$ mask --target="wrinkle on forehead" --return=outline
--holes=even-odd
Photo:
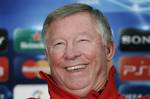
[[[68,28],[74,28],[75,28],[74,32],[80,32],[87,33],[85,32],[90,30],[86,30],[82,31],[78,30],[78,28],[83,29],[89,29],[89,28],[94,30],[96,30],[94,31],[98,33],[98,37],[99,35],[100,37],[99,32],[96,21],[93,15],[91,15],[87,12],[78,12],[80,13],[73,14],[69,16],[67,16],[63,18],[59,18],[52,22],[49,26],[48,30],[49,34],[48,37],[50,40],[52,36],[50,35],[54,35],[52,34],[57,33],[58,28],[59,30],[59,34],[62,34],[60,33],[66,31],[64,30],[64,26],[68,26]],[[85,28],[81,28],[79,27],[83,27],[83,24]],[[75,22],[76,23],[71,23],[73,22],[71,21]],[[74,31],[71,31],[71,29],[70,30],[70,32],[72,32]],[[86,26],[85,23],[85,22],[86,21],[86,22]],[[72,24],[73,24],[75,25],[73,26]],[[92,25],[90,26],[87,25]],[[84,22],[83,20],[84,20],[85,20]],[[69,34],[69,31],[68,32]]]

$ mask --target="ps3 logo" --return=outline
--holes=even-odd
[[[120,79],[125,80],[150,80],[150,57],[134,56],[130,57],[121,57],[119,67],[119,73]]]
[[[125,76],[130,75],[137,76],[141,77],[139,76],[146,76],[144,75],[150,76],[150,65],[143,65],[139,66],[133,65],[125,65],[123,68],[123,75]]]

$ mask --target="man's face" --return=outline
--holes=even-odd
[[[56,82],[63,88],[68,91],[75,94],[85,93],[86,94],[89,90],[93,89],[96,84],[100,83],[106,79],[106,73],[107,69],[106,62],[105,48],[102,42],[98,29],[97,29],[95,21],[91,15],[87,13],[84,12],[80,13],[74,14],[61,19],[58,19],[51,24],[48,29],[48,33],[47,51],[47,55],[50,62],[51,74]]]

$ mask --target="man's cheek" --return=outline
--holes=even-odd
[[[87,55],[85,56],[89,59],[93,59],[96,58],[97,54],[96,50],[91,48],[87,49],[84,49],[84,53],[83,51],[84,55]]]
[[[54,65],[58,65],[60,62],[61,58],[62,58],[60,54],[51,54],[50,59],[52,64]]]

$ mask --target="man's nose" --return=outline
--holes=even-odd
[[[80,56],[81,54],[79,50],[78,50],[76,46],[72,45],[71,45],[67,46],[67,47],[65,51],[64,56],[66,59],[72,60]]]

